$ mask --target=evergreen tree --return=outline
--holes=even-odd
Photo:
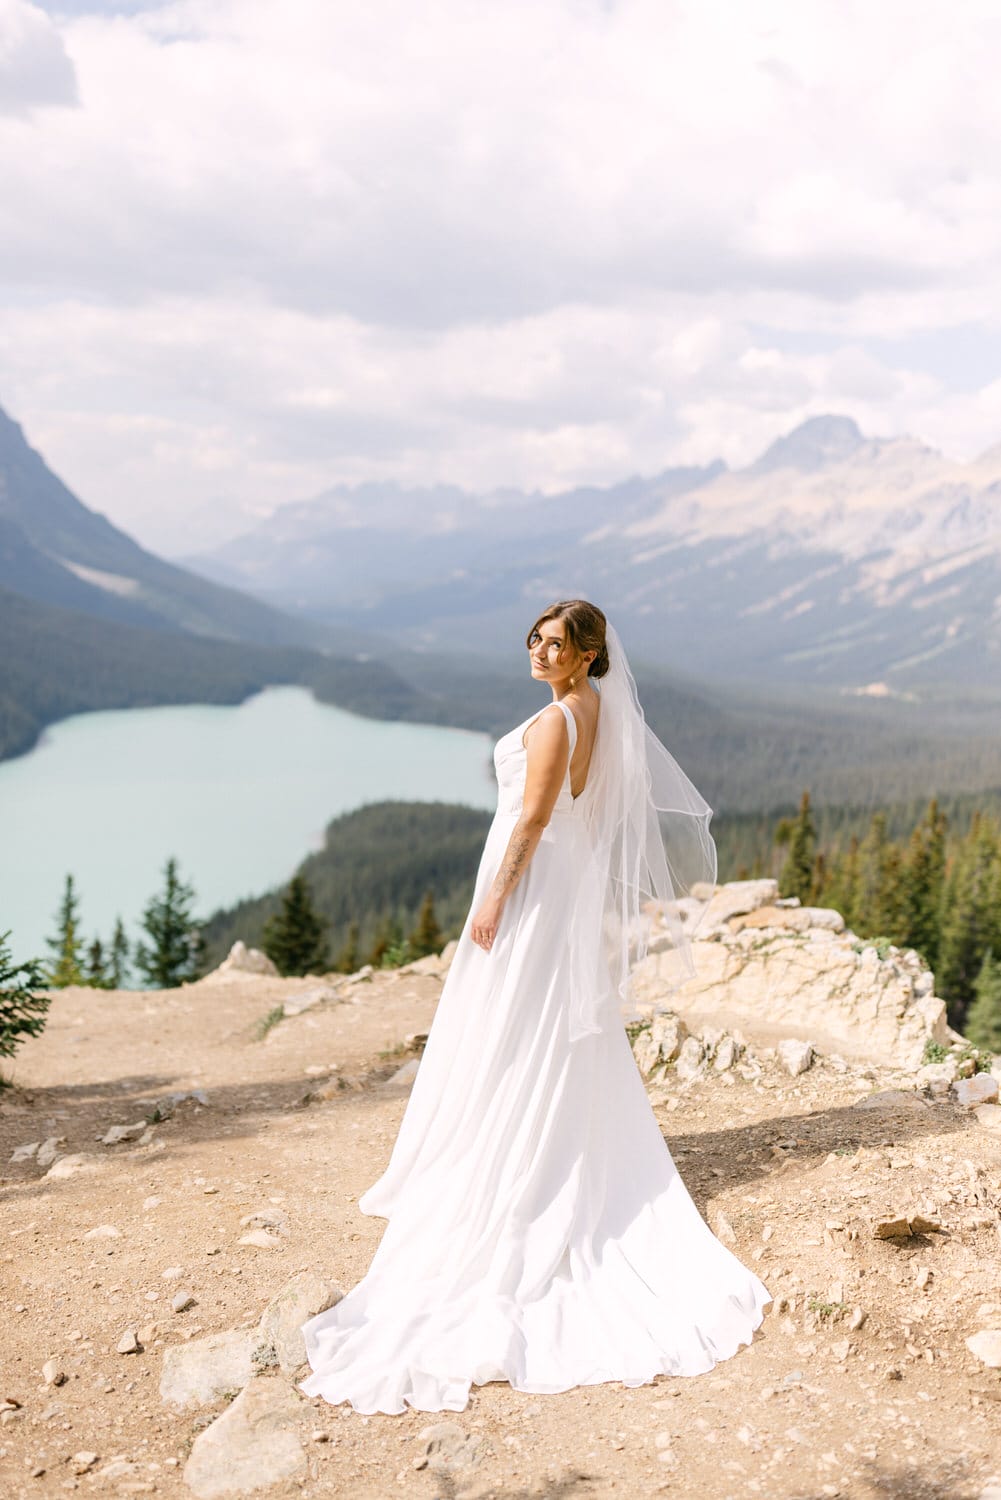
[[[901,851],[888,838],[886,813],[879,811],[873,815],[869,829],[859,847],[859,866],[856,929],[862,936],[886,936],[898,942],[903,940],[904,914],[904,900]]]
[[[121,989],[125,987],[125,981],[127,977],[130,948],[121,917],[117,916],[111,943],[110,955],[108,965],[108,987],[114,989]]]
[[[308,884],[300,873],[292,878],[282,897],[281,909],[264,924],[262,946],[283,975],[301,975],[326,971],[328,964],[327,922],[314,909]]]
[[[103,946],[99,937],[94,937],[87,951],[86,984],[96,988],[109,988],[108,978]]]
[[[1001,1054],[1001,959],[995,958],[989,949],[985,956],[974,987],[974,999],[967,1014],[965,1034],[971,1043],[994,1053]]]
[[[433,894],[429,889],[424,896],[416,924],[408,940],[410,950],[415,958],[439,952],[442,946],[441,932],[435,916]]]
[[[856,929],[859,919],[860,885],[860,845],[856,835],[852,835],[848,848],[843,854],[837,855],[831,863],[825,889],[820,893],[826,903],[834,907],[842,913],[849,928]]]
[[[170,856],[165,863],[163,893],[148,902],[140,924],[150,939],[149,947],[138,940],[134,954],[136,966],[148,983],[157,988],[171,988],[196,978],[202,961],[204,948],[199,927],[191,912],[195,896],[193,888],[179,879],[176,857]]]
[[[911,835],[905,867],[905,899],[904,942],[919,951],[931,968],[935,968],[938,959],[939,927],[944,880],[947,821],[936,800],[932,800],[922,821]]]
[[[405,939],[399,918],[395,915],[383,915],[377,927],[375,941],[368,960],[373,966],[386,968],[399,966],[413,956],[409,950],[409,945]]]
[[[390,945],[390,925],[389,918],[385,915],[380,919],[376,929],[373,944],[368,956],[367,962],[375,968],[381,967],[385,955]]]
[[[55,937],[45,940],[54,957],[45,976],[50,987],[62,988],[71,985],[82,985],[85,981],[81,956],[82,941],[79,935],[78,898],[75,888],[73,874],[67,873],[65,883],[64,892],[56,918],[57,928]]]
[[[997,826],[988,820],[977,817],[957,851],[946,884],[942,908],[936,988],[948,1005],[950,1023],[962,1031],[966,1012],[974,998],[975,987],[988,949],[1001,953],[1001,846]]]
[[[811,810],[809,791],[803,791],[797,818],[788,824],[785,838],[787,853],[779,878],[780,890],[783,897],[797,897],[805,904],[809,904],[813,896],[814,884],[814,866],[816,846],[816,832]]]
[[[357,971],[359,967],[359,950],[360,928],[358,920],[352,920],[349,924],[345,941],[336,958],[333,967],[336,972],[349,974]]]
[[[0,1056],[11,1056],[21,1041],[27,1036],[39,1035],[44,1028],[51,997],[33,993],[45,983],[43,966],[37,959],[15,965],[7,940],[11,934],[9,929],[0,934]]]

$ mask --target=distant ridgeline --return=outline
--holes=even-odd
[[[269,532],[251,534],[242,555],[250,588],[263,544],[271,566],[322,561],[309,582],[320,616],[285,611],[228,584],[156,557],[78,499],[27,443],[20,428],[0,410],[0,759],[25,753],[46,724],[86,710],[189,703],[235,704],[270,683],[301,684],[323,701],[369,716],[503,733],[546,701],[525,668],[526,576],[512,565],[523,553],[521,513],[507,506],[481,511],[470,497],[458,501],[477,542],[476,569],[466,578],[467,556],[451,558],[445,532],[404,533],[413,586],[395,618],[389,605],[400,593],[397,583],[377,609],[350,603],[368,564],[386,562],[385,532],[351,530],[350,547],[327,516],[320,539],[308,528],[290,555]],[[820,694],[809,670],[795,690],[750,679],[738,649],[774,611],[733,591],[739,587],[783,592],[813,575],[817,560],[782,554],[766,580],[754,562],[762,528],[758,509],[733,502],[733,479],[717,465],[603,491],[577,491],[575,501],[598,526],[613,495],[632,521],[656,519],[663,546],[645,549],[640,593],[631,541],[612,528],[598,545],[568,554],[562,520],[532,570],[567,578],[567,590],[591,584],[638,649],[631,652],[647,719],[715,808],[731,813],[783,807],[809,785],[818,804],[871,806],[1001,785],[1001,712],[995,659],[970,682],[966,636],[952,637],[939,689],[922,689],[923,702]],[[868,451],[851,421],[818,417],[781,441],[739,480],[767,498],[776,482],[811,489],[833,465],[856,464]],[[737,516],[753,516],[751,561],[736,562],[713,541],[707,558],[673,551],[670,495],[687,507],[694,486],[705,501],[714,496]],[[664,651],[665,628],[687,670],[695,672],[708,592],[715,601],[729,685],[679,678]],[[626,600],[641,597],[678,610],[688,598],[700,628],[684,630],[677,614],[630,613]],[[896,473],[916,460],[907,445],[876,443],[869,457]],[[429,620],[440,613],[448,628],[431,650],[408,650],[399,640],[426,638]],[[810,620],[827,619],[819,595],[816,608],[787,625],[795,658]],[[889,618],[877,609],[856,645],[868,672],[876,666],[865,643]],[[592,561],[624,546],[621,574],[592,571]],[[989,484],[974,509],[988,531],[995,525]],[[979,587],[994,603],[998,584],[989,557]],[[983,654],[995,625],[970,626]],[[907,614],[903,636],[913,651],[913,619]],[[918,615],[924,621],[934,612],[922,593]],[[395,641],[379,635],[395,619]],[[965,677],[953,658],[962,648]],[[464,650],[447,648],[461,633]]]
[[[44,726],[75,713],[105,709],[193,703],[236,704],[269,684],[299,684],[312,690],[318,700],[375,718],[480,728],[488,706],[476,695],[435,696],[415,688],[385,663],[326,656],[304,648],[255,645],[138,626],[125,626],[73,610],[42,604],[0,588],[0,760],[31,750]],[[497,683],[491,710],[497,712]]]

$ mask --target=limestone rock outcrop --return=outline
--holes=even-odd
[[[846,929],[842,915],[832,909],[804,907],[793,900],[780,900],[775,880],[736,881],[702,893],[704,913],[692,936],[696,977],[672,988],[672,955],[667,944],[654,940],[649,953],[632,971],[637,1018],[646,1019],[669,1010],[693,1032],[702,1034],[708,1026],[739,1027],[756,1043],[770,1046],[788,1038],[810,1043],[819,1051],[911,1069],[921,1066],[928,1041],[947,1046],[957,1038],[947,1024],[945,1003],[934,994],[934,979],[916,951],[878,947]],[[697,904],[685,901],[682,914],[691,922]]]

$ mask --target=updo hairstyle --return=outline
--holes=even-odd
[[[588,667],[588,677],[600,678],[609,671],[609,660],[606,642],[606,618],[601,609],[585,600],[575,599],[557,602],[551,605],[538,617],[526,636],[526,645],[531,646],[532,636],[545,621],[560,620],[565,626],[567,642],[579,654],[593,649],[597,654]]]

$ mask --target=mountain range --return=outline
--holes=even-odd
[[[765,626],[783,625],[786,654],[793,662],[839,601],[817,603],[821,565],[804,572],[810,553],[772,527],[793,472],[803,494],[869,448],[852,424],[834,418],[807,424],[736,476],[717,464],[555,498],[506,492],[477,500],[454,490],[355,489],[284,509],[233,548],[245,561],[214,580],[152,554],[81,502],[29,446],[17,425],[0,412],[0,759],[28,751],[45,725],[76,712],[164,703],[235,703],[269,683],[301,683],[323,701],[374,716],[502,732],[538,706],[539,689],[525,669],[524,630],[548,599],[580,591],[607,605],[628,638],[648,720],[719,809],[788,808],[809,785],[818,803],[875,802],[1001,787],[1001,693],[986,675],[976,690],[962,676],[882,696],[846,696],[823,679],[790,683],[764,654]],[[984,483],[978,517],[984,539],[978,559],[935,548],[935,531],[912,524],[906,546],[926,549],[925,573],[951,569],[945,588],[985,663],[996,649],[997,552],[990,546],[989,484]],[[885,623],[904,610],[933,619],[932,603],[912,587],[901,599],[869,602]],[[765,592],[753,560],[772,570],[767,587],[789,591],[781,609],[747,608]],[[758,485],[758,522],[749,530],[740,502]],[[703,667],[712,647],[727,683],[713,682]],[[686,543],[671,536],[671,516],[688,518]],[[983,570],[981,594],[966,586],[975,563]],[[949,664],[950,632],[942,630],[946,648],[927,663]],[[875,630],[847,639],[857,657]],[[857,545],[860,566],[871,568],[871,549]],[[761,660],[761,675],[743,672],[743,662]],[[743,540],[726,540],[737,525],[745,525]]]
[[[307,502],[289,503],[247,532],[207,552],[176,559],[183,566],[305,619],[358,629],[367,622],[417,649],[446,646],[473,634],[479,652],[521,636],[533,610],[550,599],[578,594],[596,599],[649,660],[691,676],[770,683],[819,683],[864,693],[904,692],[932,684],[1001,682],[1001,444],[967,465],[955,463],[913,438],[867,438],[848,416],[811,417],[743,469],[730,470],[721,462],[552,495],[505,490],[477,496],[451,487],[406,489],[393,484],[336,487]]]

